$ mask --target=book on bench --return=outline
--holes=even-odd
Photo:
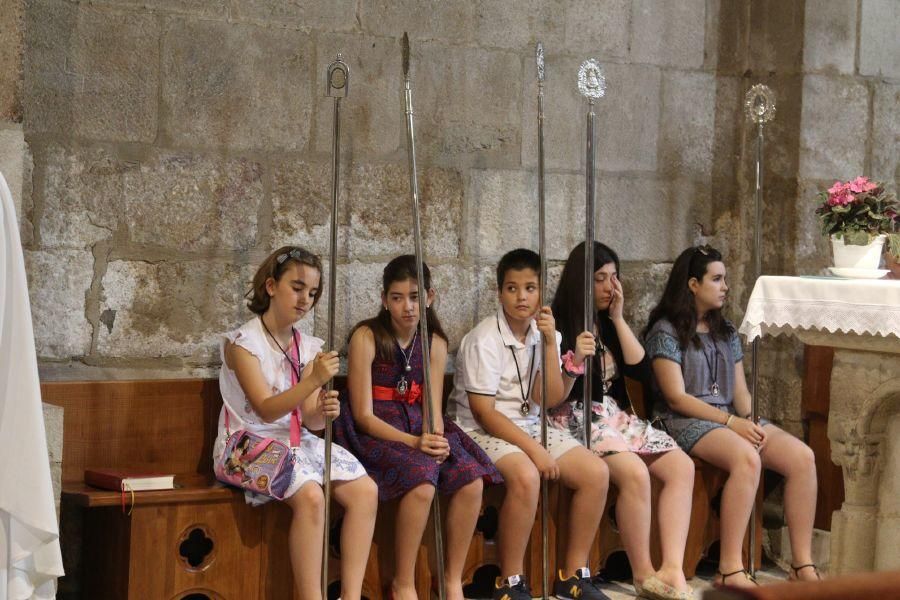
[[[118,469],[86,469],[84,473],[84,482],[91,486],[116,491],[142,491],[174,489],[174,474],[129,471]]]

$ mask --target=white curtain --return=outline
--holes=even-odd
[[[43,418],[30,306],[23,254],[13,200],[4,177],[0,174],[0,287],[0,584],[0,600],[55,599],[57,578],[63,575],[58,529]]]

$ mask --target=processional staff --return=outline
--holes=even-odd
[[[337,251],[338,198],[340,187],[340,103],[342,98],[347,97],[349,89],[349,67],[343,60],[342,55],[338,54],[335,61],[328,66],[326,72],[326,97],[334,98],[332,159],[332,197],[329,264],[327,349],[334,349],[335,322]],[[325,427],[325,449],[323,483],[324,493],[324,525],[322,545],[321,586],[321,598],[327,598],[330,511],[331,489],[331,464],[333,433],[331,418],[326,418]],[[327,391],[333,390],[333,380],[328,380]]]
[[[404,104],[405,108],[410,189],[413,212],[415,248],[419,306],[419,336],[422,351],[424,376],[422,402],[424,433],[434,433],[434,417],[431,403],[432,399],[429,338],[427,320],[427,292],[425,285],[419,199],[417,178],[410,70],[410,49],[408,36],[405,31],[402,40],[402,62],[404,77]],[[443,552],[439,495],[435,493],[432,503],[432,511],[435,545],[435,556],[437,575],[438,593],[441,600],[445,597]]]
[[[754,267],[754,284],[761,275],[761,231],[762,227],[761,216],[762,206],[764,125],[775,117],[775,96],[770,88],[762,84],[756,84],[745,94],[745,111],[748,119],[757,125],[755,168]],[[751,381],[751,422],[758,423],[758,351],[759,335],[752,340]],[[755,527],[757,507],[755,501],[751,510],[749,529],[749,542],[750,552],[749,571],[751,575],[755,575],[756,566],[754,553],[756,533]]]
[[[588,100],[586,154],[585,255],[584,280],[585,289],[584,302],[584,330],[593,332],[595,308],[594,293],[594,264],[595,214],[595,157],[594,102],[605,95],[606,81],[601,65],[592,57],[581,64],[578,75],[578,90]],[[591,444],[592,404],[592,360],[586,360],[583,378],[583,403],[584,445],[590,451]]]
[[[538,184],[539,230],[540,281],[541,306],[546,305],[547,268],[545,239],[544,130],[544,53],[542,42],[536,44],[536,63],[538,83]],[[542,547],[542,599],[547,600],[549,587],[549,486],[546,478],[541,478],[541,525]],[[548,445],[547,430],[546,399],[548,387],[546,373],[548,369],[547,364],[546,337],[542,333],[541,353],[542,377],[540,406],[541,444],[546,451]]]

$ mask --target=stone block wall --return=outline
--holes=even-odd
[[[620,251],[631,316],[640,328],[667,275],[666,265],[701,232],[713,230],[711,188],[716,137],[718,1],[696,0],[676,4],[637,0],[500,2],[343,0],[339,2],[165,2],[32,0],[25,11],[23,97],[25,138],[34,163],[23,219],[34,229],[26,244],[39,358],[44,379],[107,378],[210,375],[218,368],[217,335],[250,317],[241,300],[257,263],[281,243],[302,244],[324,255],[328,249],[332,104],[323,94],[325,66],[341,51],[351,68],[350,97],[343,102],[343,152],[337,306],[338,339],[377,308],[379,271],[393,255],[412,251],[399,38],[410,32],[420,189],[426,254],[435,271],[440,313],[451,335],[451,350],[474,323],[494,310],[493,266],[501,254],[515,246],[537,246],[535,41],[543,41],[547,55],[546,130],[549,256],[556,274],[570,249],[583,237],[585,104],[574,85],[580,61],[592,56],[604,63],[610,89],[597,108],[598,237]],[[326,303],[302,328],[325,337]]]

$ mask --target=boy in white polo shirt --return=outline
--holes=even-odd
[[[553,589],[555,597],[566,599],[598,600],[607,598],[591,579],[588,564],[589,551],[600,521],[608,487],[608,470],[604,462],[587,450],[569,432],[548,428],[548,449],[540,444],[540,399],[544,370],[541,364],[541,333],[545,334],[548,364],[554,367],[546,370],[548,394],[545,407],[550,408],[562,402],[574,381],[562,375],[559,356],[559,336],[549,307],[541,307],[539,283],[540,257],[532,251],[518,248],[502,256],[497,268],[499,311],[482,321],[463,338],[457,356],[452,400],[457,403],[457,422],[485,451],[505,478],[506,492],[499,519],[499,547],[501,576],[496,583],[493,597],[498,600],[530,600],[531,592],[523,575],[524,555],[536,514],[541,478],[559,480],[574,492],[570,507],[568,542],[565,554],[565,569],[561,569]]]

